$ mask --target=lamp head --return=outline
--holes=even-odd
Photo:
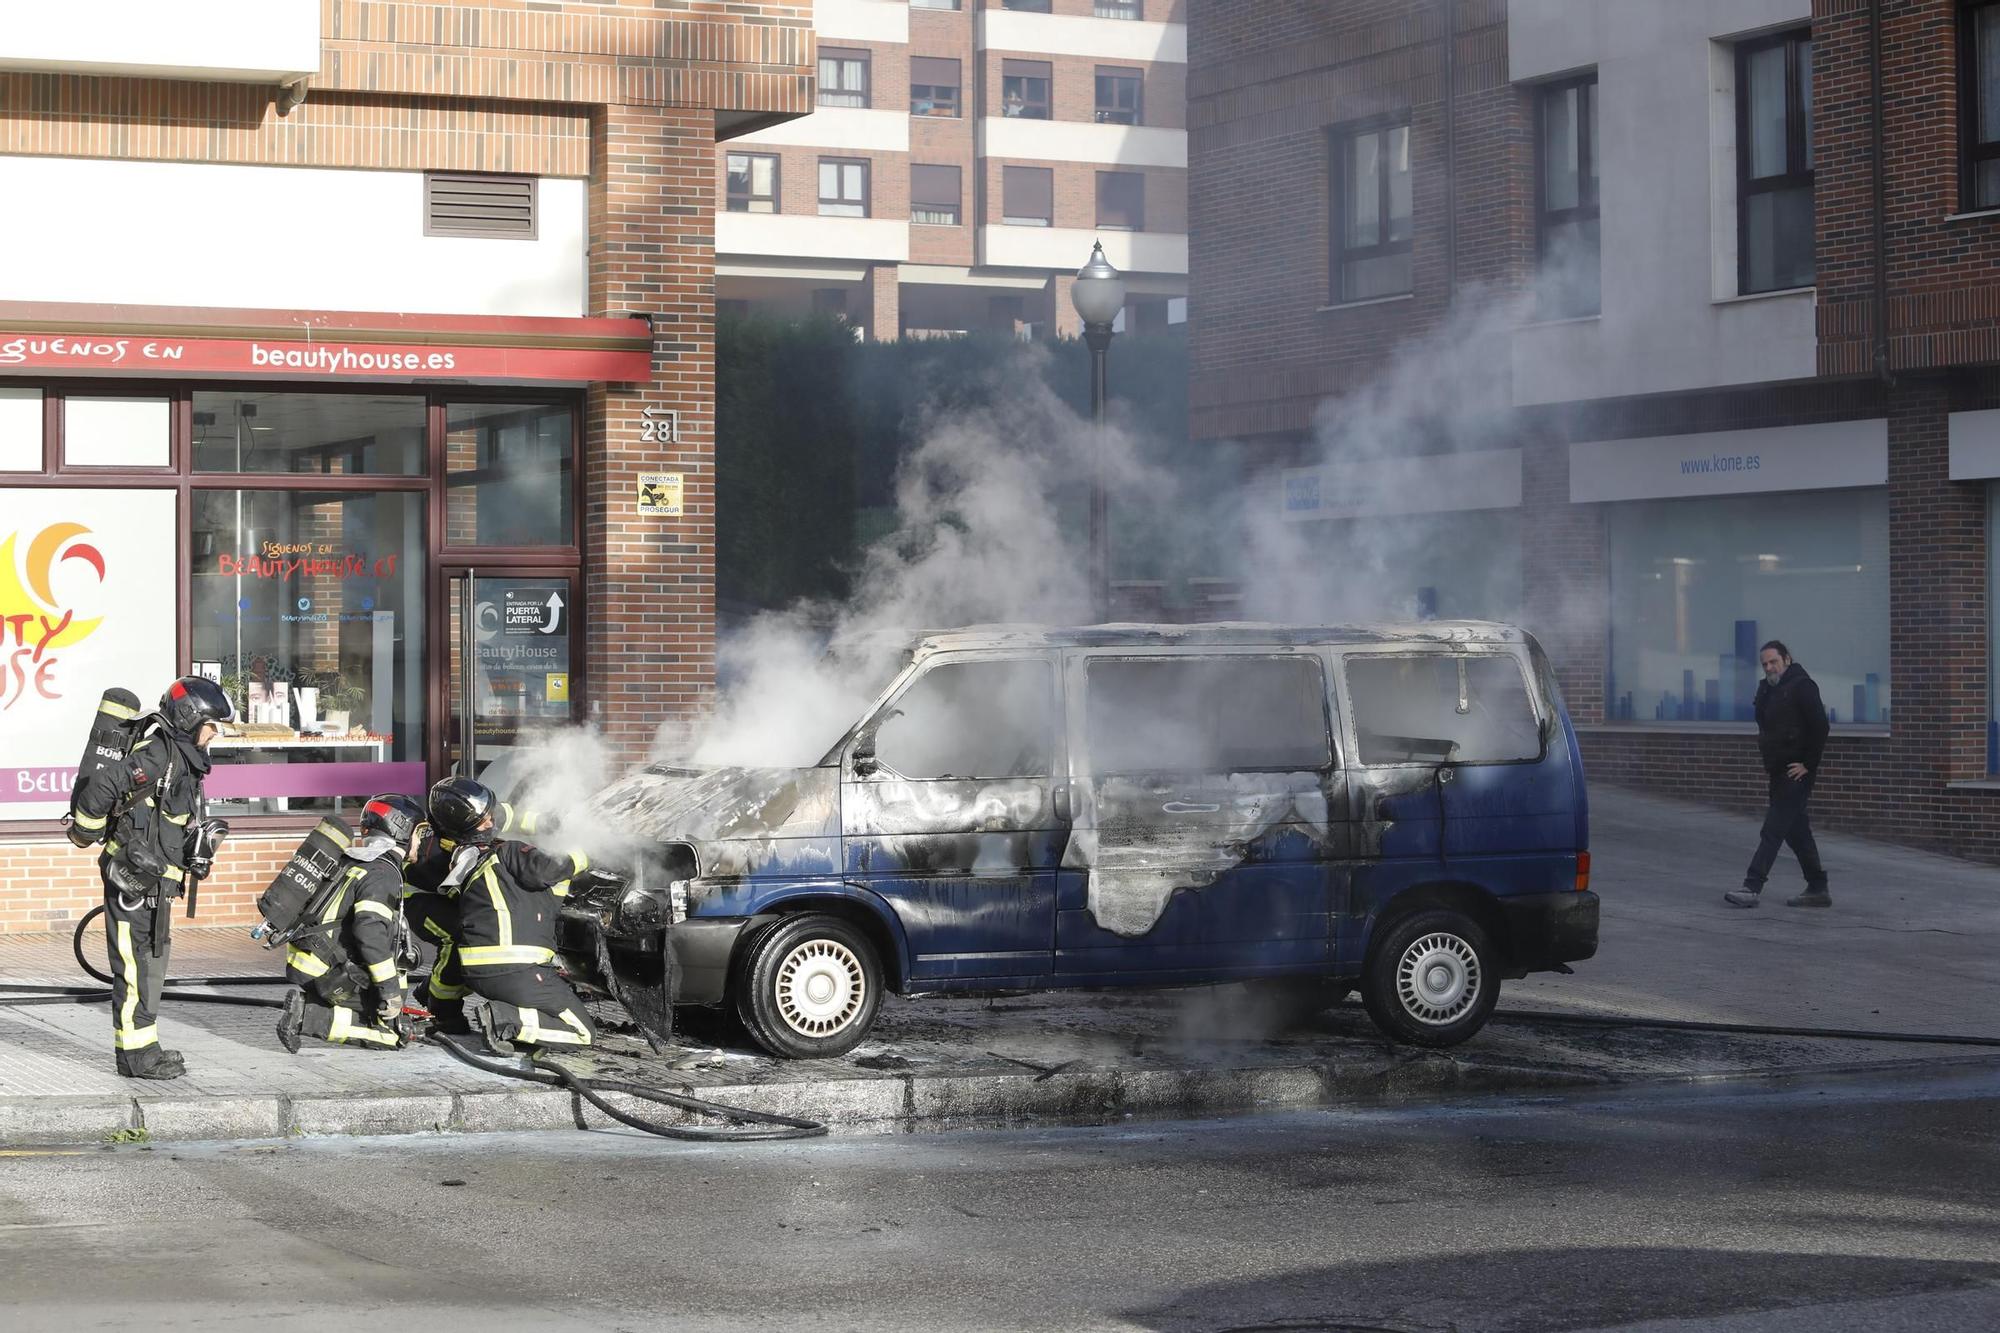
[[[1072,289],[1072,303],[1086,325],[1110,325],[1117,317],[1125,303],[1126,287],[1122,275],[1105,259],[1100,242],[1095,244],[1089,262],[1079,271]]]

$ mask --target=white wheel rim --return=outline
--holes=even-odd
[[[778,1013],[788,1027],[804,1037],[823,1038],[834,1034],[850,1024],[860,1012],[867,995],[866,973],[857,954],[837,941],[822,938],[809,940],[794,947],[779,964],[774,982]]]
[[[1472,946],[1460,936],[1439,932],[1417,939],[1404,951],[1396,970],[1396,991],[1405,1012],[1422,1024],[1437,1026],[1448,1024],[1465,1015],[1479,1000],[1482,978],[1478,956]]]

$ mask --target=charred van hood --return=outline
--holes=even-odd
[[[834,831],[838,805],[838,769],[833,767],[753,769],[728,767],[708,770],[642,769],[608,788],[594,802],[603,812],[627,820],[632,831],[651,838],[684,840],[697,843],[811,837]]]

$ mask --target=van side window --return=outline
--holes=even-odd
[[[1056,726],[1051,667],[1043,660],[941,663],[917,679],[894,700],[875,734],[877,760],[902,777],[914,780],[1033,777],[1051,774]]]
[[[1431,654],[1400,656],[1371,654],[1346,657],[1346,675],[1355,715],[1362,764],[1435,763],[1498,763],[1539,759],[1542,752],[1540,726],[1520,665],[1512,656]]]
[[[1085,727],[1090,769],[1095,774],[1149,772],[1172,773],[1323,770],[1332,764],[1324,672],[1319,659],[1305,656],[1268,657],[1235,655],[1211,658],[1095,658],[1086,663]]]

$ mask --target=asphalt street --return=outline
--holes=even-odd
[[[2000,1069],[1990,1065],[1806,1083],[1697,1085],[1585,1098],[1471,1102],[1414,1109],[1334,1110],[1222,1121],[716,1147],[597,1132],[274,1142],[20,1153],[0,1161],[0,1303],[9,1329],[203,1328],[241,1320],[262,1329],[353,1327],[636,1329],[1580,1330],[1584,1329],[1987,1330],[2000,1325]]]

